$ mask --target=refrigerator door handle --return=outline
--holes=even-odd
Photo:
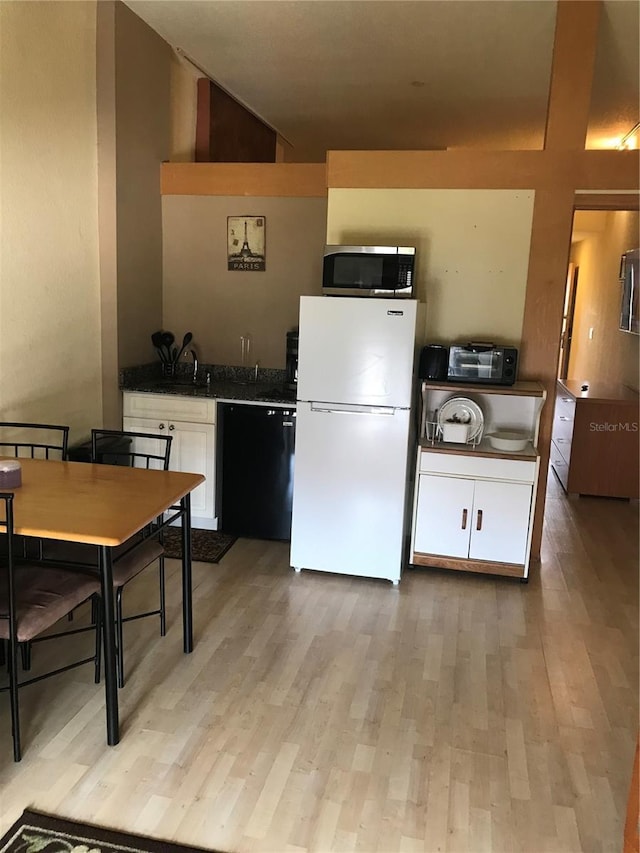
[[[344,415],[379,415],[392,416],[396,413],[396,408],[388,407],[364,406],[338,407],[318,405],[311,403],[311,412]]]

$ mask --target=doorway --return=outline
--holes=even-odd
[[[568,270],[563,311],[558,368],[558,379],[567,379],[574,322],[574,315],[577,289],[579,272],[579,267],[571,262]]]

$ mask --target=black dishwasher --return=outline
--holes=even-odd
[[[217,410],[218,451],[217,504],[219,511],[219,526],[222,531],[239,536],[267,539],[290,540],[295,436],[295,409],[232,403],[220,403]]]

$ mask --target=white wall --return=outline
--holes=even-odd
[[[0,10],[0,380],[0,418],[68,423],[75,434],[82,434],[101,420],[100,308],[97,221],[97,171],[95,2],[0,2]]]
[[[487,340],[518,345],[521,337],[529,255],[534,193],[529,191],[486,190],[371,189],[330,189],[328,196],[327,242],[340,244],[405,245],[416,247],[417,297],[426,303],[426,339],[431,342]]]

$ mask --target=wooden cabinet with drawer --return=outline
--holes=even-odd
[[[639,468],[638,394],[624,386],[599,383],[583,383],[571,380],[558,381],[555,406],[550,459],[552,468],[567,493],[624,498],[638,498]]]
[[[471,395],[482,411],[486,432],[491,433],[507,425],[530,434],[530,442],[524,449],[510,452],[496,450],[485,437],[475,446],[421,438],[418,450],[410,551],[411,565],[499,575],[527,579],[530,559],[532,512],[534,506],[539,470],[537,443],[540,414],[546,395],[542,385],[534,382],[522,382],[510,387],[460,386],[437,383],[423,383],[423,397],[427,409],[436,409],[459,391]]]

